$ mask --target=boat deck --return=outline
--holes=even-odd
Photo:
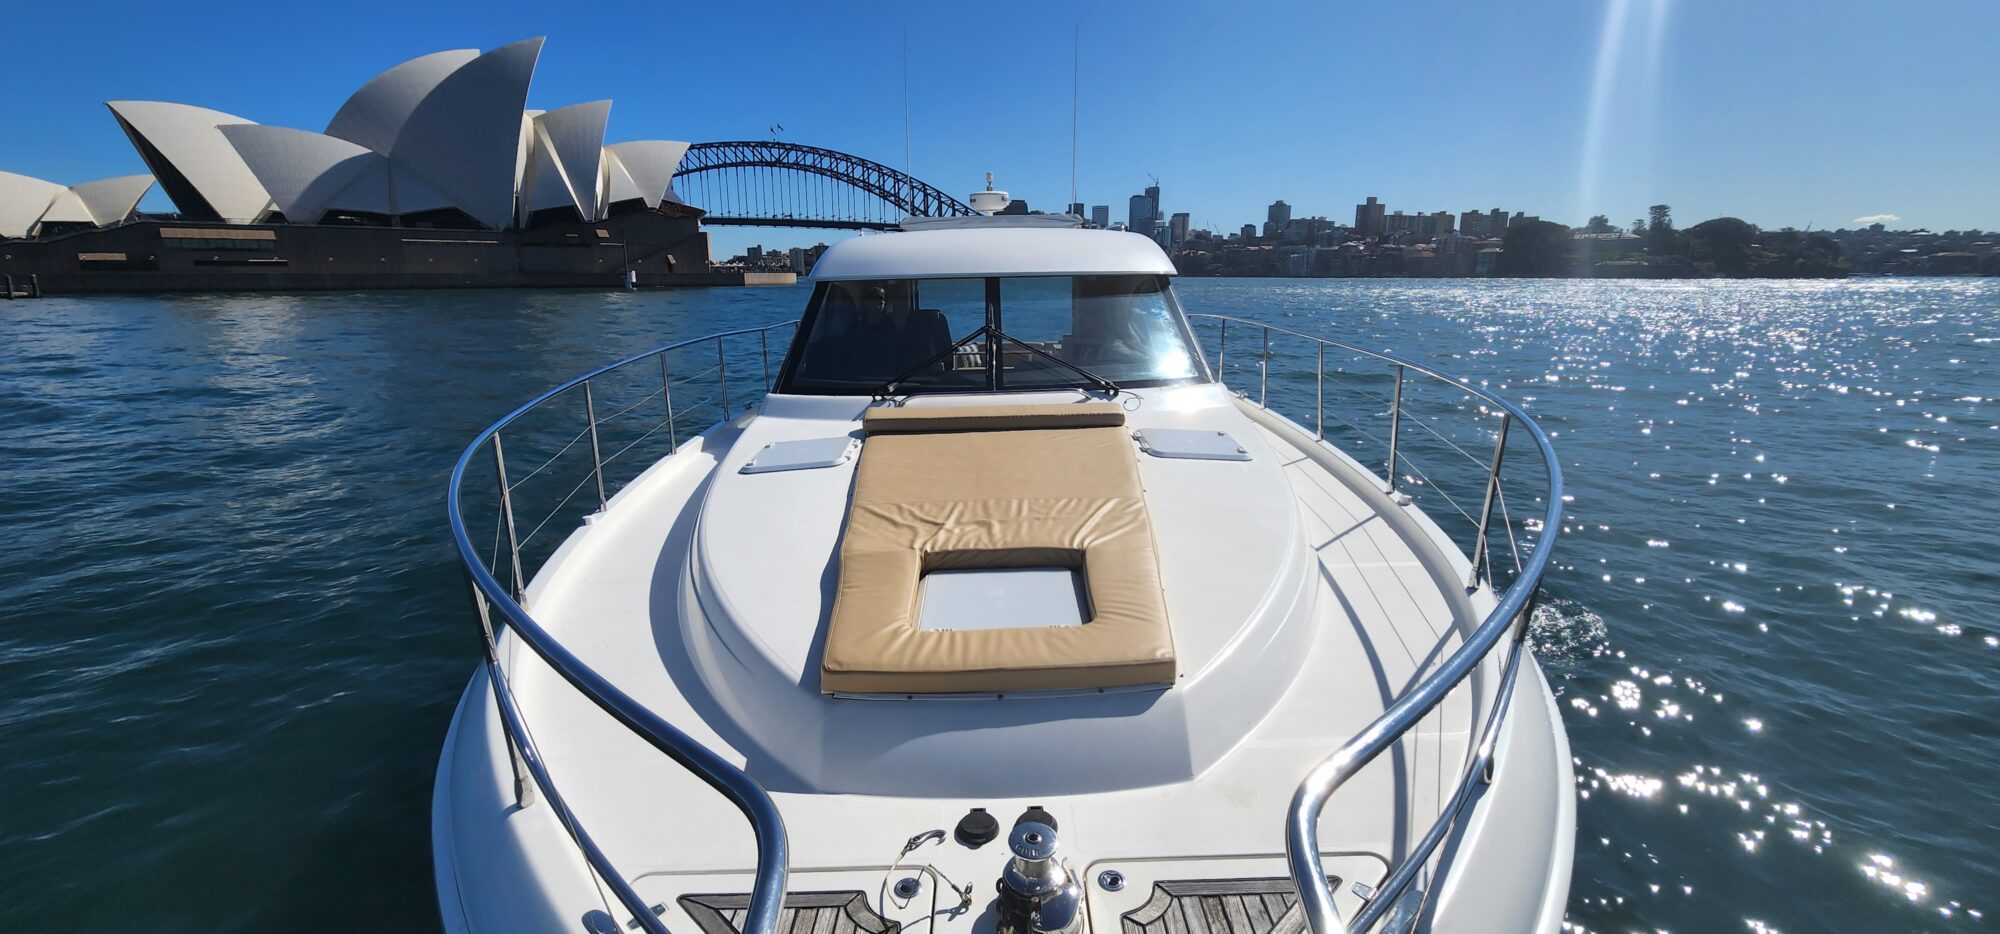
[[[985,807],[1005,823],[1028,804],[1040,805],[1061,816],[1064,857],[1086,878],[1113,866],[1133,882],[1116,895],[1093,891],[1091,912],[1110,924],[1154,895],[1147,881],[1285,877],[1281,817],[1299,777],[1445,657],[1479,610],[1459,586],[1466,562],[1419,513],[1392,504],[1358,466],[1272,422],[1256,427],[1288,478],[1316,575],[1311,642],[1301,673],[1274,710],[1213,766],[1188,781],[1074,795],[968,799],[818,793],[740,749],[752,747],[700,683],[683,634],[683,587],[703,493],[746,422],[740,419],[689,443],[633,483],[564,545],[530,587],[527,605],[585,663],[696,739],[732,759],[771,789],[792,840],[790,892],[865,891],[874,902],[905,841],[930,829],[949,829],[971,807]],[[582,697],[522,646],[505,643],[516,696],[556,783],[598,843],[646,897],[670,906],[671,920],[690,920],[674,899],[693,892],[746,892],[755,846],[739,815],[704,785]],[[1392,855],[1429,825],[1458,777],[1480,679],[1475,679],[1337,796],[1320,823],[1330,870],[1349,880],[1378,881]],[[962,886],[972,882],[980,905],[1005,858],[1002,845],[973,850],[948,842],[920,847],[904,863],[926,862]],[[490,703],[464,709],[469,721],[492,733],[489,752],[501,747]],[[531,807],[515,816],[539,818],[554,852],[563,852],[561,826]],[[911,923],[930,911],[923,898],[898,922]],[[512,795],[496,785],[490,804],[505,810]]]

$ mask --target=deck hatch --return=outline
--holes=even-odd
[[[1148,427],[1135,432],[1134,437],[1145,452],[1156,457],[1175,459],[1250,461],[1252,456],[1230,435],[1223,431]]]
[[[739,469],[741,474],[753,474],[834,467],[849,462],[860,447],[859,439],[842,437],[780,441],[767,444]]]

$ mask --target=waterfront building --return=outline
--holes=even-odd
[[[433,53],[398,65],[366,83],[337,111],[324,134],[254,123],[241,117],[190,105],[147,101],[113,101],[106,105],[183,219],[243,225],[276,221],[309,224],[325,221],[498,229],[524,224],[546,210],[584,221],[601,220],[615,208],[654,208],[673,197],[669,181],[688,144],[662,140],[603,145],[609,100],[544,111],[523,110],[527,87],[543,43],[538,37],[481,54],[473,49]],[[134,177],[98,202],[109,205],[131,191],[139,176]]]
[[[1495,208],[1487,212],[1483,212],[1475,210],[1464,212],[1459,216],[1459,230],[1468,237],[1501,237],[1509,225],[1509,215],[1501,209]]]
[[[1384,232],[1386,206],[1380,203],[1376,197],[1370,195],[1364,203],[1356,206],[1354,227],[1364,237],[1381,236]]]
[[[1110,228],[1109,205],[1096,205],[1091,207],[1090,218],[1092,225],[1099,228]]]
[[[543,40],[535,37],[487,51],[453,50],[423,55],[384,71],[352,93],[321,132],[265,125],[224,112],[178,103],[116,99],[106,106],[149,172],[70,187],[0,172],[0,238],[37,238],[10,246],[2,272],[37,275],[53,291],[612,284],[634,273],[693,281],[711,265],[699,210],[683,204],[671,185],[689,143],[665,140],[604,141],[611,101],[600,100],[543,111],[524,107]],[[136,204],[156,181],[176,209],[171,219],[135,215]]]
[[[1292,210],[1290,206],[1281,199],[1271,204],[1267,210],[1267,219],[1264,230],[1267,237],[1274,237],[1280,235],[1291,221]]]
[[[1176,247],[1185,244],[1188,240],[1190,221],[1190,216],[1188,212],[1176,212],[1171,217],[1168,229],[1169,244]]]
[[[504,229],[553,220],[598,221],[618,209],[654,209],[672,197],[669,182],[688,144],[668,141],[604,144],[611,101],[601,100],[544,111],[524,109],[528,87],[544,41],[536,37],[485,52],[454,50],[423,55],[390,69],[363,85],[341,106],[322,133],[259,124],[225,113],[183,104],[116,100],[107,106],[184,219],[243,225],[272,221]]]

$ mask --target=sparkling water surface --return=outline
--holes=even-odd
[[[1579,778],[1577,857],[1569,919],[1576,930],[1982,930],[2000,892],[2000,618],[1988,598],[2000,579],[2000,281],[1935,279],[1832,282],[1670,282],[1190,280],[1177,286],[1189,310],[1233,314],[1429,361],[1522,402],[1555,438],[1571,496],[1535,644],[1566,720]],[[477,633],[443,520],[444,479],[460,448],[479,428],[549,385],[610,359],[677,338],[795,317],[803,289],[637,292],[472,292],[57,298],[0,304],[0,782],[0,930],[424,930],[437,926],[428,840],[430,782],[451,710],[477,660]],[[1311,418],[1312,386],[1273,370],[1273,403]],[[1229,381],[1255,393],[1254,346],[1231,331]],[[1532,487],[1516,489],[1510,523],[1529,535]],[[1410,441],[1414,467],[1443,473],[1442,452]],[[1374,392],[1387,378],[1330,359]],[[1332,395],[1327,422],[1333,427],[1350,397]]]

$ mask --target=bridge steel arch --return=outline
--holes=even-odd
[[[685,201],[708,212],[701,222],[712,225],[817,227],[855,229],[889,229],[906,216],[971,216],[974,209],[938,188],[881,163],[829,149],[768,140],[707,142],[690,145],[675,174],[676,193]]]

